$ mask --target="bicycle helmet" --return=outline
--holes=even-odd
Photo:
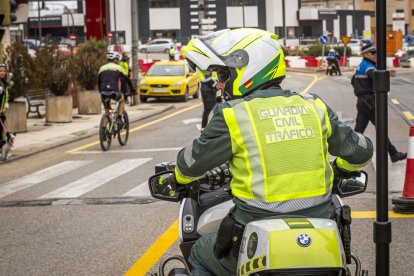
[[[335,50],[334,49],[330,49],[329,52],[334,53],[335,53]]]
[[[192,39],[188,44],[183,51],[183,55],[194,69],[197,67],[201,70],[217,71],[218,77],[220,81],[229,80],[226,84],[230,86],[233,94],[236,96],[241,96],[253,91],[269,83],[279,83],[284,79],[286,72],[286,68],[283,51],[278,42],[277,43],[278,36],[269,32],[258,29],[250,28],[241,28],[232,30],[226,29],[214,32],[205,36]]]
[[[121,55],[117,52],[113,51],[109,51],[107,54],[107,59],[110,60],[118,59],[119,60],[121,59]]]

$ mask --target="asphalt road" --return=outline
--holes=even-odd
[[[145,182],[154,173],[154,165],[160,162],[174,160],[179,149],[190,143],[199,133],[202,106],[200,100],[191,100],[186,103],[174,102],[175,109],[132,126],[128,144],[123,148],[114,141],[110,151],[103,153],[98,145],[92,145],[98,138],[94,137],[41,153],[13,162],[1,165],[2,177],[0,181],[0,260],[0,275],[123,275],[129,271],[129,275],[144,275],[155,271],[160,258],[180,252],[175,237],[170,235],[172,246],[168,247],[168,242],[160,242],[160,238],[178,218],[179,204],[156,201],[150,197]],[[317,93],[352,127],[355,116],[355,98],[351,89],[349,75],[330,77],[291,73],[283,83],[283,87],[299,92],[304,90]],[[409,113],[397,112],[401,108],[408,110],[413,106],[413,72],[405,72],[392,80],[391,98],[399,100],[399,104],[390,103],[389,114],[389,136],[399,150],[407,150]],[[412,275],[412,257],[414,253],[412,237],[414,227],[413,218],[391,218],[393,237],[391,245],[391,275]],[[373,214],[360,214],[361,218],[354,217],[352,227],[353,234],[352,249],[359,256],[371,275],[375,274],[375,246],[372,236]],[[375,160],[365,168],[370,175],[368,192],[345,200],[354,211],[375,211],[375,169]],[[391,196],[400,196],[404,180],[405,162],[389,164]],[[375,142],[375,130],[371,125],[365,133]],[[81,150],[76,149],[85,145],[91,146]],[[164,101],[154,101],[164,105]]]

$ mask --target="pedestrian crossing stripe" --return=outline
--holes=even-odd
[[[119,175],[127,173],[147,162],[153,158],[140,158],[138,159],[125,159],[118,162],[93,173],[51,192],[40,197],[39,199],[62,198],[69,198],[78,197],[95,189],[105,184],[118,177]],[[109,174],[106,172],[111,172]]]
[[[133,189],[123,194],[121,197],[131,197],[146,196],[151,197],[151,194],[149,190],[148,183],[146,180],[145,182],[139,185]]]
[[[30,187],[42,182],[52,179],[59,176],[77,169],[88,164],[93,161],[64,161],[64,162],[57,164],[47,168],[25,176],[7,183],[3,186],[0,186],[0,198],[4,197],[19,191]]]
[[[37,200],[44,200],[66,198],[72,198],[79,197],[101,186],[122,175],[132,171],[142,165],[153,159],[151,158],[140,158],[136,159],[125,159],[111,165],[59,188],[39,197]],[[0,199],[36,185],[53,179],[73,171],[79,168],[87,165],[93,162],[93,160],[85,161],[65,161],[47,168],[19,178],[0,185]],[[119,197],[125,198],[128,197],[151,197],[147,182],[146,181],[131,190],[126,192]]]

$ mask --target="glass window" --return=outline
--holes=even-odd
[[[256,3],[259,1],[255,0],[227,0],[227,5],[230,6],[243,6],[243,2],[244,2],[244,6],[255,6],[259,5]]]
[[[180,65],[155,65],[151,67],[151,69],[147,72],[146,76],[184,76],[184,66]]]
[[[159,8],[174,7],[178,7],[178,0],[150,0],[149,3],[150,8]]]

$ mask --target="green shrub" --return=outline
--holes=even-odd
[[[27,48],[23,44],[17,41],[7,47],[6,52],[7,53],[5,62],[7,65],[8,72],[11,74],[11,86],[9,90],[9,101],[13,101],[17,98],[25,95],[26,91],[30,88],[34,88],[38,87],[39,83],[36,74],[34,61],[28,52]]]
[[[318,43],[317,43],[307,46],[308,50],[303,52],[305,56],[321,56],[322,54],[322,44]],[[342,57],[344,53],[344,48],[343,46],[339,47],[333,47],[330,45],[325,45],[324,54],[326,56],[328,52],[331,48],[335,49],[336,52]],[[346,47],[346,53],[347,57],[351,56],[351,54],[352,52],[350,47]]]
[[[36,55],[35,62],[37,70],[37,74],[39,78],[42,88],[48,88],[54,95],[59,96],[67,95],[69,86],[71,79],[70,71],[69,58],[62,55],[54,45],[46,44],[45,46],[41,47],[36,50]]]
[[[72,62],[72,71],[75,79],[84,89],[89,90],[93,90],[98,82],[98,75],[99,69],[102,65],[106,63],[107,42],[103,40],[98,40],[92,39],[82,44],[73,57]]]

